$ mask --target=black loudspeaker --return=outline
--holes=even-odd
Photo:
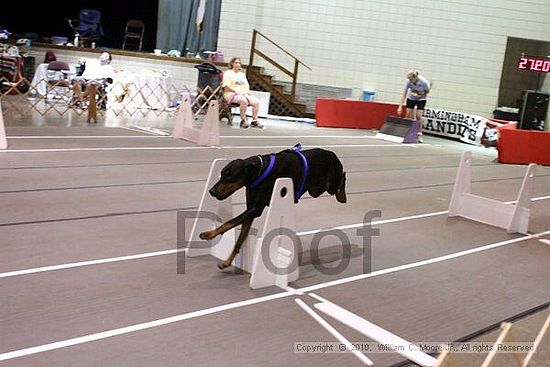
[[[546,122],[546,118],[548,111],[550,96],[549,94],[530,90],[526,90],[522,92],[522,99],[519,114],[518,128],[526,130],[537,130],[544,131]]]

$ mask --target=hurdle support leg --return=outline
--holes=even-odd
[[[297,238],[294,227],[295,219],[293,181],[289,178],[280,178],[276,180],[260,237],[256,241],[253,251],[254,254],[250,272],[251,273],[250,288],[255,289],[275,285],[283,288],[287,287],[288,283],[297,280],[299,275],[298,264],[298,252],[299,246],[295,242]]]
[[[172,135],[174,138],[186,140],[202,146],[220,146],[219,129],[219,106],[217,100],[210,101],[208,110],[200,129],[193,127],[194,118],[191,109],[190,97],[185,96],[182,101],[181,105],[179,107]]]
[[[179,107],[176,115],[174,128],[172,132],[172,137],[177,139],[194,140],[199,139],[193,127],[193,115],[191,109],[190,101],[190,97],[184,96]]]
[[[473,220],[506,229],[510,233],[519,233],[526,234],[528,229],[532,191],[536,166],[535,164],[530,164],[523,180],[516,204],[510,204],[496,200],[471,194],[471,152],[465,151],[462,155],[460,165],[457,174],[448,212],[448,217],[461,216]]]
[[[0,149],[7,149],[7,141],[4,123],[3,114],[1,103],[0,104]]]
[[[200,233],[213,229],[216,225],[220,225],[233,217],[232,200],[231,196],[223,201],[220,201],[210,195],[209,190],[219,179],[222,168],[227,164],[228,160],[224,159],[217,159],[212,162],[207,180],[201,198],[196,218],[194,220],[189,238],[187,253],[189,257],[205,255],[211,255],[220,258],[227,258],[231,252],[235,241],[235,228],[210,241],[204,241],[199,238]]]
[[[197,144],[203,146],[220,146],[219,119],[219,102],[215,100],[210,101],[208,110],[204,119],[204,121],[200,131]]]

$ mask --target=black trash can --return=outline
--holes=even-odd
[[[208,86],[214,91],[217,88],[221,85],[222,80],[223,76],[223,72],[214,65],[210,63],[204,63],[194,66],[199,70],[198,77],[198,81],[197,85],[200,92],[201,91]]]
[[[207,102],[215,99],[219,100],[224,97],[221,88],[217,91],[215,90],[222,84],[223,72],[214,65],[210,63],[203,63],[195,66],[198,70],[198,81],[197,85],[199,94],[197,97],[196,101],[193,105],[194,112],[201,111],[204,113],[208,110]]]

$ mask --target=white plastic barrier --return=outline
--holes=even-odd
[[[0,104],[0,149],[7,149],[7,141],[6,136],[2,110],[1,103]]]
[[[435,365],[436,359],[421,351],[419,347],[384,329],[337,305],[330,302],[315,303],[313,306],[322,312],[375,341],[379,343],[392,346],[397,353],[421,366],[430,367]]]
[[[516,204],[510,204],[496,200],[471,194],[471,152],[465,151],[462,155],[461,162],[457,174],[448,212],[448,217],[461,216],[473,220],[506,229],[510,233],[517,233],[527,234],[534,177],[536,166],[535,164],[530,164],[527,169],[518,197]]]
[[[346,349],[356,356],[362,363],[368,366],[373,366],[374,364],[371,360],[360,351],[347,339],[339,332],[320,316],[304,302],[300,299],[296,298],[295,301],[298,305],[316,321],[326,330],[336,338],[341,344],[345,345]]]
[[[219,146],[220,142],[219,133],[219,110],[218,101],[214,100],[209,103],[209,107],[203,123],[201,129],[193,127],[194,118],[191,109],[190,97],[184,96],[182,102],[179,107],[174,128],[172,134],[173,138],[182,139],[204,146]]]
[[[208,178],[203,191],[199,205],[199,212],[204,213],[213,214],[219,217],[221,222],[215,222],[214,225],[223,223],[233,218],[232,200],[231,196],[224,200],[220,201],[210,195],[209,190],[218,181],[222,169],[229,161],[225,159],[215,159],[211,164]],[[231,252],[223,253],[218,252],[223,251],[230,245],[235,243],[235,228],[228,231],[224,235],[213,240],[220,242],[215,246],[210,246],[204,241],[199,238],[199,234],[212,229],[213,220],[203,219],[197,217],[194,221],[189,239],[190,243],[204,242],[204,246],[198,247],[190,247],[187,251],[187,256],[193,257],[194,256],[211,255],[218,258],[227,258]]]
[[[284,288],[291,282],[297,280],[299,275],[298,264],[298,258],[291,233],[295,233],[294,225],[295,221],[293,184],[291,178],[280,178],[275,182],[269,207],[265,209],[262,217],[265,216],[263,229],[257,237],[249,234],[233,264],[243,270],[251,274],[250,287],[254,289],[275,285]],[[222,260],[226,259],[232,251],[237,237],[235,228],[209,241],[200,241],[199,234],[217,227],[235,216],[232,209],[232,196],[220,201],[210,195],[209,190],[219,179],[221,170],[229,161],[224,159],[217,159],[212,162],[208,179],[199,204],[199,213],[217,214],[221,222],[214,222],[214,220],[197,217],[194,222],[189,239],[193,243],[203,242],[204,246],[197,247],[193,246],[187,249],[187,256],[211,255]]]
[[[263,229],[260,236],[256,240],[248,241],[249,253],[253,252],[252,269],[247,261],[243,261],[244,269],[251,272],[250,286],[254,289],[275,285],[283,288],[287,287],[289,282],[297,280],[299,276],[298,259],[292,236],[296,232],[294,227],[295,221],[293,181],[289,178],[278,178],[275,183],[272,193],[270,204],[267,210]]]

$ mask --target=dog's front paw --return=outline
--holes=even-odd
[[[213,239],[216,235],[214,231],[206,231],[208,232],[203,232],[199,234],[199,237],[204,240],[209,240]]]
[[[231,264],[232,263],[227,263],[227,261],[225,261],[220,263],[216,266],[221,270],[222,270],[230,266]]]

